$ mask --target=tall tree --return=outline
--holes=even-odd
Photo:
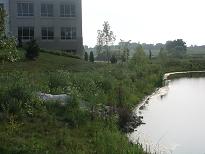
[[[4,10],[2,10],[4,9],[0,7],[0,37],[2,37],[5,33],[5,20],[6,14]]]
[[[85,61],[88,61],[88,53],[86,51],[84,57]]]
[[[166,44],[166,49],[170,55],[176,57],[181,58],[186,54],[187,48],[186,43],[181,39],[176,39],[178,40],[171,41],[167,41]]]
[[[150,48],[149,50],[149,58],[151,61],[152,57],[152,52]]]
[[[109,21],[105,21],[103,25],[103,30],[98,30],[97,43],[98,49],[98,53],[99,51],[101,52],[103,48],[105,49],[107,58],[107,61],[109,64],[110,58],[109,50],[110,50],[109,46],[113,44],[116,39],[116,37],[113,32],[112,30],[111,32],[111,28],[108,22]]]
[[[130,44],[131,40],[128,41],[120,40],[121,42],[120,41],[119,45],[121,48],[122,52],[121,56],[122,62],[128,62],[129,57],[130,53]]]
[[[94,62],[94,55],[92,51],[90,53],[89,60],[90,62]]]

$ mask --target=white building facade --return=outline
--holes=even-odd
[[[83,50],[82,24],[82,4],[81,0],[0,0],[0,6],[4,8],[7,14],[6,27],[6,33],[10,35],[15,36],[18,40],[23,42],[27,42],[33,39],[35,39],[40,47],[44,49],[55,50],[61,50],[75,54],[81,54]]]

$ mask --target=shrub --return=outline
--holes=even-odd
[[[94,55],[92,51],[90,53],[89,60],[90,62],[94,62]]]
[[[6,13],[1,7],[0,9],[0,37],[2,37],[4,35],[5,31],[5,21]]]
[[[127,108],[125,107],[121,108],[123,107],[119,108],[118,109],[119,119],[118,123],[119,127],[123,130],[124,128],[130,120],[131,118],[132,111],[131,111]]]
[[[21,38],[18,38],[18,47],[21,48],[23,47],[23,43]]]
[[[117,63],[117,59],[113,54],[110,60],[111,63],[113,64]]]
[[[10,115],[14,114],[18,115],[27,114],[31,115],[32,114],[32,110],[33,104],[32,105],[33,97],[31,89],[25,85],[21,83],[17,83],[15,84],[14,84],[10,87],[1,93],[0,98],[0,112],[2,112]]]
[[[86,51],[84,57],[85,61],[88,61],[88,53]]]
[[[0,61],[4,62],[5,61],[15,62],[16,61],[20,59],[19,56],[18,50],[16,48],[16,39],[13,37],[8,37],[10,38],[6,38],[0,39]]]
[[[28,42],[26,49],[26,58],[31,60],[35,60],[39,55],[40,49],[38,45],[35,40],[31,40],[33,41]]]
[[[48,82],[48,86],[50,90],[51,93],[54,94],[66,93],[70,94],[71,89],[69,88],[71,88],[70,75],[68,72],[58,71],[59,72],[55,72],[49,73]]]

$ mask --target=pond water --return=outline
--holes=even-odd
[[[146,104],[144,109],[135,111],[138,115],[142,115],[144,117],[143,121],[147,124],[139,126],[134,133],[129,134],[129,137],[132,142],[137,142],[142,143],[144,147],[146,147],[152,152],[163,154],[205,154],[205,78],[183,78],[171,81],[167,87],[160,89],[160,91],[167,91],[166,95],[162,97],[159,93],[157,93],[151,97],[148,104]]]

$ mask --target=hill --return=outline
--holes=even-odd
[[[18,62],[12,63],[5,63],[4,65],[0,64],[0,68],[1,72],[8,72],[13,70],[18,71],[22,71],[35,72],[50,71],[61,70],[65,70],[75,72],[90,71],[97,68],[97,67],[101,67],[102,65],[98,63],[98,64],[89,63],[82,60],[70,57],[60,56],[59,56],[52,54],[40,52],[40,56],[37,60],[33,61],[26,61],[26,60]]]
[[[5,63],[0,65],[0,149],[0,153],[5,154],[15,153],[18,154],[42,154],[46,153],[53,154],[90,154],[99,153],[104,154],[111,153],[115,154],[122,153],[143,153],[142,148],[136,145],[130,144],[125,134],[121,132],[116,115],[112,112],[107,115],[98,114],[98,110],[103,112],[108,105],[112,107],[110,103],[116,103],[116,89],[121,81],[122,72],[118,70],[121,66],[114,66],[98,63],[91,63],[78,59],[45,53],[41,53],[39,58],[34,61],[24,61],[12,63]],[[41,101],[36,93],[41,92],[55,94],[66,94],[70,96],[72,100],[68,100],[63,107],[60,101]],[[85,108],[80,108],[80,102],[85,101]],[[133,99],[133,103],[141,98]]]

